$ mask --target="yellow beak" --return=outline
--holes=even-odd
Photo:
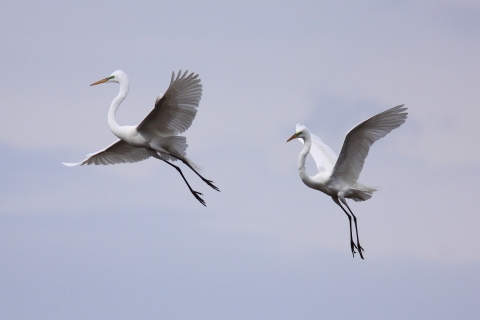
[[[91,84],[90,86],[92,86],[107,82],[109,79],[110,78],[107,78],[103,79]]]
[[[290,137],[287,141],[288,142],[296,138],[297,138],[297,134],[296,133]]]

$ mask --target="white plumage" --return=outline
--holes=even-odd
[[[146,149],[134,147],[128,144],[122,140],[117,140],[116,142],[106,148],[95,153],[88,154],[86,159],[78,163],[62,163],[67,166],[92,165],[90,164],[99,165],[106,165],[124,163],[130,163],[142,161],[147,159],[151,156]]]
[[[211,181],[206,179],[198,173],[199,167],[186,156],[187,143],[185,137],[179,135],[190,127],[195,117],[202,93],[202,85],[197,75],[178,72],[177,77],[173,72],[169,87],[165,93],[157,98],[153,109],[138,126],[121,126],[116,122],[115,115],[118,108],[127,95],[129,88],[128,76],[122,70],[117,70],[108,77],[92,84],[92,86],[103,83],[120,83],[119,95],[112,101],[109,111],[108,122],[111,131],[120,139],[108,147],[95,153],[87,155],[86,159],[78,163],[63,163],[68,166],[88,165],[92,164],[99,165],[105,165],[121,163],[138,162],[153,157],[163,161],[175,168],[181,175],[191,192],[199,202],[205,205],[204,200],[200,197],[202,194],[192,189],[179,167],[170,162],[180,160],[196,173],[202,180],[215,190],[220,191]]]
[[[363,260],[362,248],[359,242],[356,218],[346,202],[346,197],[358,202],[370,199],[375,189],[357,182],[370,148],[374,142],[383,137],[406,121],[407,115],[405,105],[399,105],[376,115],[364,121],[353,128],[346,135],[340,154],[338,158],[332,150],[321,139],[310,132],[305,126],[297,124],[295,134],[286,141],[298,138],[303,139],[304,146],[299,157],[298,168],[302,181],[309,187],[323,192],[332,197],[333,201],[338,204],[347,215],[350,223],[350,244],[353,256],[357,248]],[[319,173],[312,177],[307,175],[305,171],[305,158],[310,153],[314,159]],[[357,244],[353,243],[351,218],[354,218],[357,240]],[[347,207],[350,214],[344,209],[341,202]]]
[[[333,150],[327,145],[317,136],[310,132],[312,143],[312,147],[311,145],[310,153],[314,159],[319,173],[326,172],[331,172],[336,162],[337,156]],[[302,125],[297,124],[296,129],[296,133],[308,128]],[[302,139],[297,140],[303,144],[305,143]]]

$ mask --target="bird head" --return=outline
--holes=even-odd
[[[106,83],[111,83],[128,82],[128,78],[126,74],[126,73],[121,70],[118,70],[114,72],[108,77],[91,84],[90,86],[99,85],[97,84]]]
[[[304,138],[307,133],[308,130],[304,125],[298,124],[296,126],[296,133],[291,136],[287,141],[288,142],[294,139],[299,138]]]

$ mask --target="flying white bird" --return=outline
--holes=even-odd
[[[358,235],[357,220],[347,203],[346,198],[356,201],[364,201],[370,199],[376,189],[363,185],[357,181],[370,148],[374,142],[382,138],[405,122],[407,115],[405,105],[399,105],[376,115],[362,122],[349,131],[345,138],[339,157],[318,137],[311,133],[305,126],[297,124],[295,133],[286,142],[297,138],[305,145],[299,156],[298,165],[299,174],[304,184],[313,189],[318,190],[330,196],[337,205],[341,207],[348,217],[350,225],[350,246],[354,257],[356,247],[362,259],[364,259]],[[305,160],[309,152],[313,156],[319,173],[312,177],[307,175],[305,171]],[[352,235],[352,215],[355,225],[357,244],[354,243]],[[344,208],[341,203],[347,207],[350,214]]]
[[[91,84],[92,86],[104,83],[119,83],[120,87],[119,93],[111,103],[108,115],[108,123],[111,130],[119,139],[111,145],[104,149],[95,153],[87,155],[86,159],[78,163],[63,163],[67,166],[90,165],[104,165],[142,161],[151,157],[161,160],[173,167],[179,172],[191,192],[200,203],[205,206],[205,202],[201,197],[202,193],[193,190],[183,174],[180,168],[170,162],[179,160],[192,170],[206,183],[215,190],[220,191],[212,182],[199,174],[200,168],[186,156],[187,143],[185,137],[179,135],[188,129],[195,117],[202,93],[202,85],[198,76],[192,73],[187,76],[187,71],[182,75],[180,70],[176,77],[173,72],[171,82],[165,94],[158,96],[153,109],[138,126],[120,126],[115,119],[116,112],[122,102],[126,98],[129,88],[128,76],[122,70],[117,70],[108,77]]]

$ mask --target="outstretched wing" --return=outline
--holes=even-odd
[[[334,166],[337,156],[333,150],[327,145],[317,136],[311,133],[310,132],[312,143],[310,152],[316,164],[319,173],[326,172],[330,172],[333,170]],[[303,139],[297,139],[303,144],[304,144]]]
[[[137,130],[142,133],[151,134],[157,134],[163,136],[168,136],[180,134],[189,128],[197,112],[197,108],[201,99],[202,91],[202,85],[198,76],[193,73],[187,76],[187,71],[182,75],[180,70],[176,77],[174,73],[172,73],[171,83],[163,96],[156,101],[154,108],[138,126]]]
[[[405,122],[408,113],[403,112],[407,110],[403,105],[399,105],[376,115],[359,124],[349,131],[346,136],[339,156],[332,172],[332,177],[342,178],[346,182],[352,185],[356,183],[362,169],[370,147],[376,141],[390,133],[393,129],[397,128]]]
[[[141,161],[148,159],[150,155],[146,149],[133,147],[122,140],[119,140],[114,143],[108,147],[102,150],[95,153],[89,154],[86,159],[78,163],[63,163],[64,165],[69,166],[77,166],[94,164],[97,165],[105,165],[121,163],[131,163]]]

